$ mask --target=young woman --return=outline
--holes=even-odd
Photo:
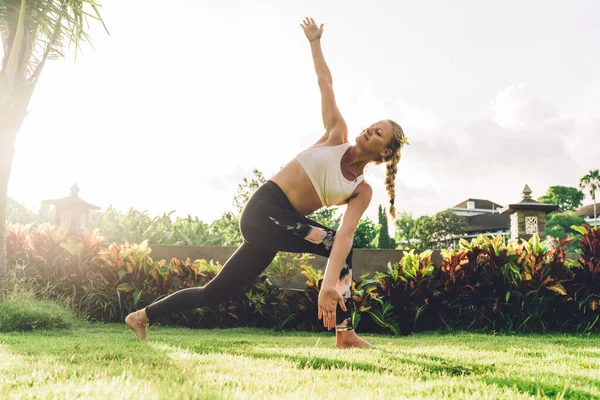
[[[214,306],[222,303],[254,282],[255,278],[264,271],[278,252],[311,253],[329,257],[318,299],[318,317],[327,329],[336,328],[336,347],[370,347],[367,342],[357,336],[352,326],[350,310],[352,273],[352,246],[355,229],[372,198],[372,187],[364,180],[363,171],[368,163],[387,163],[386,188],[390,198],[390,213],[395,219],[395,176],[401,148],[407,142],[401,127],[392,120],[380,121],[363,130],[357,138],[354,146],[348,142],[347,126],[336,104],[332,83],[332,77],[324,58],[320,43],[324,25],[318,27],[312,18],[306,18],[301,25],[310,44],[321,94],[322,114],[325,133],[314,145],[299,154],[255,192],[243,210],[240,220],[240,228],[244,241],[213,280],[203,287],[183,289],[143,309],[128,315],[125,321],[141,340],[146,340],[148,323],[160,316],[204,306]],[[322,207],[347,204],[347,208],[338,232],[305,217]]]

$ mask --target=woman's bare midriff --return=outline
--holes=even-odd
[[[322,207],[321,201],[313,185],[305,171],[298,161],[293,159],[276,174],[270,179],[280,187],[287,197],[294,208],[303,215],[307,215],[317,210]]]

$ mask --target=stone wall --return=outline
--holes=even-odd
[[[238,247],[218,246],[175,246],[151,245],[151,257],[156,260],[176,258],[184,260],[189,257],[193,261],[198,259],[213,260],[223,265],[227,260],[235,251]],[[358,249],[353,249],[353,276],[356,277],[368,272],[372,275],[376,272],[386,270],[388,261],[394,263],[399,261],[403,258],[404,250]],[[316,269],[324,271],[327,262],[327,258],[320,256],[315,256],[311,263]],[[305,276],[300,273],[292,283],[292,288],[302,289],[305,284]],[[440,250],[435,250],[432,255],[433,264],[439,267],[442,261]],[[568,254],[569,258],[577,258],[577,254]]]
[[[185,259],[189,257],[192,261],[198,259],[213,260],[218,262],[223,265],[237,248],[225,246],[173,246],[151,245],[152,252],[151,257],[155,260],[166,259],[167,261],[172,258]],[[359,249],[353,249],[353,276],[357,277],[367,272],[372,274],[378,271],[386,271],[388,262],[394,263],[400,261],[403,255],[403,251],[399,250]],[[311,263],[314,268],[324,271],[327,262],[327,258],[315,255]],[[304,275],[299,274],[292,284],[294,288],[303,288],[305,279]],[[433,262],[440,266],[441,263],[441,256],[439,251],[435,251],[432,257]]]

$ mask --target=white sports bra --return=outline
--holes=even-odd
[[[299,162],[307,174],[313,185],[323,205],[328,206],[339,204],[349,199],[357,186],[365,179],[362,174],[354,180],[349,180],[344,177],[341,168],[341,161],[342,157],[351,145],[350,143],[344,143],[340,145],[332,146],[312,147],[296,155],[295,159]]]

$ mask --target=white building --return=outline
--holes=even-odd
[[[584,218],[586,224],[590,226],[597,226],[595,225],[594,216],[594,206],[595,205],[591,204],[590,205],[586,205],[582,207],[578,210],[573,213],[575,215]],[[600,204],[596,204],[597,214],[600,214]],[[600,225],[600,215],[598,218],[598,225]]]

